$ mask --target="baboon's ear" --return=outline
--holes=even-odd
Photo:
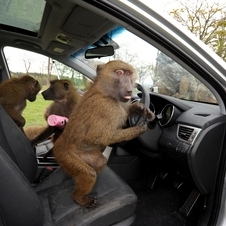
[[[66,81],[64,84],[64,89],[67,90],[69,89],[69,85]]]

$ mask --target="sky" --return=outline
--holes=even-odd
[[[25,61],[24,63],[23,59],[31,61],[31,66],[29,72],[45,72],[47,68],[47,66],[48,58],[39,54],[34,53],[27,51],[11,47],[4,47],[4,51],[9,67],[10,71],[15,72],[26,72]]]

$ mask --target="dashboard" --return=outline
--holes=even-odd
[[[154,158],[162,158],[166,159],[170,166],[176,173],[193,181],[202,194],[207,194],[213,191],[214,183],[216,179],[218,165],[223,144],[222,142],[226,126],[226,116],[221,113],[218,105],[188,101],[154,93],[150,93],[150,109],[156,114],[156,118],[153,122],[149,122],[147,131],[138,138],[141,145],[140,149],[144,154]]]

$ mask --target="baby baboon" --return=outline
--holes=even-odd
[[[88,196],[92,189],[95,183],[97,175],[106,165],[107,160],[102,153],[106,146],[116,143],[130,140],[140,135],[146,130],[147,126],[144,122],[130,128],[126,128],[126,124],[128,117],[137,114],[142,115],[145,119],[154,120],[154,114],[142,104],[138,102],[131,104],[131,97],[137,75],[133,67],[122,61],[116,60],[97,67],[97,76],[94,82],[89,89],[84,95],[78,105],[76,105],[71,114],[68,122],[63,132],[53,147],[53,152],[57,161],[65,171],[73,177],[76,185],[72,195],[74,200],[80,205],[86,207],[94,207],[98,205],[98,201],[93,197]]]
[[[77,90],[71,81],[69,80],[63,79],[65,80],[54,80],[50,81],[50,87],[44,91],[42,93],[44,99],[47,100],[53,100],[53,102],[47,107],[45,112],[43,117],[47,120],[49,116],[53,114],[66,117],[68,118],[74,106],[77,104],[81,97]],[[31,140],[31,144],[34,145],[42,141],[43,141],[49,137],[53,134],[52,139],[53,144],[58,137],[59,137],[63,130],[63,128],[56,127],[50,126],[48,125],[45,130],[44,130],[37,136],[35,138]],[[49,155],[52,152],[50,151]]]
[[[40,90],[41,88],[39,82],[32,77],[28,75],[23,75],[25,76],[18,77],[14,77],[5,81],[3,81],[0,85],[0,103],[5,110],[23,132],[23,128],[25,124],[25,119],[21,115],[26,106],[26,100],[28,100],[32,102],[36,100],[36,96]]]

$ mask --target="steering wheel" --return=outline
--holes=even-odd
[[[161,157],[159,149],[158,144],[159,139],[162,133],[162,129],[156,121],[154,120],[153,122],[148,122],[148,126],[146,131],[138,137],[137,138],[137,139],[140,143],[143,146],[139,149],[147,155],[151,157],[157,158]],[[148,109],[150,105],[150,95],[147,89],[141,85],[137,83],[137,87],[140,92],[141,90],[142,96],[140,102],[144,104]],[[134,126],[142,122],[147,121],[141,116],[133,116],[129,118],[129,124],[130,126]],[[151,127],[150,124],[150,123],[151,123]]]
[[[142,96],[140,100],[140,103],[142,103],[146,106],[145,107],[149,108],[150,102],[150,96],[146,88],[141,85],[138,83],[136,83],[137,87],[137,88],[140,92],[141,90]],[[143,121],[146,121],[142,116],[138,115],[134,116],[132,116],[129,118],[129,122],[130,126],[134,126],[137,125]]]

